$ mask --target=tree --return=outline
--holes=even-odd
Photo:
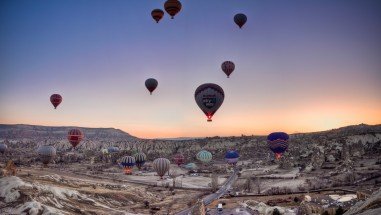
[[[211,184],[212,190],[213,192],[217,191],[218,187],[218,178],[217,174],[213,173],[212,176],[212,180]]]
[[[255,185],[257,190],[257,193],[260,194],[261,192],[261,180],[258,176],[255,181]]]

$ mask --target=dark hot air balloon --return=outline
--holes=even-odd
[[[1,145],[0,143],[0,153],[4,154],[6,152],[7,148],[8,148],[6,144],[2,143]]]
[[[124,156],[123,158],[122,156],[121,162],[120,164],[124,167],[124,171],[126,175],[128,175],[132,174],[132,170],[135,165],[136,162],[134,157],[130,156]]]
[[[216,84],[210,83],[200,85],[196,90],[195,93],[195,99],[197,104],[207,117],[207,121],[210,122],[212,121],[212,117],[222,104],[224,99],[224,92],[222,88]]]
[[[68,133],[68,139],[70,143],[73,147],[74,148],[81,142],[84,137],[84,136],[81,130],[77,129],[71,129]]]
[[[164,8],[167,13],[171,16],[171,19],[173,19],[176,14],[181,10],[182,6],[181,2],[177,0],[167,0],[164,5]]]
[[[62,102],[62,96],[58,94],[53,94],[50,96],[50,100],[54,107],[56,109],[58,105]]]
[[[225,159],[228,164],[231,165],[236,165],[237,161],[238,163],[239,156],[238,152],[234,150],[229,150],[225,155]]]
[[[179,153],[180,154],[177,154],[173,157],[174,163],[178,165],[179,166],[185,163],[185,158],[183,154]]]
[[[146,88],[148,89],[151,95],[152,95],[152,92],[156,89],[158,85],[158,81],[157,80],[153,78],[150,78],[146,80],[145,83]]]
[[[281,132],[275,132],[268,135],[267,140],[268,146],[275,154],[276,159],[279,160],[284,152],[287,150],[288,146],[289,135],[287,133]]]
[[[53,146],[43,145],[44,146],[40,146],[37,150],[39,158],[45,166],[48,164],[55,158],[56,154],[56,150]]]
[[[144,153],[140,152],[139,152],[134,155],[136,163],[137,168],[140,170],[141,170],[141,169],[145,163],[146,161],[146,155]]]
[[[245,23],[246,23],[247,19],[246,15],[241,13],[237,14],[234,17],[234,21],[241,29],[242,27]]]
[[[229,79],[229,77],[234,70],[235,68],[235,64],[233,62],[229,61],[226,61],[222,63],[221,68],[223,71],[227,76]]]
[[[170,161],[168,159],[164,158],[158,158],[153,161],[153,166],[155,170],[162,180],[166,172],[168,172],[170,167]]]
[[[159,22],[162,18],[164,15],[164,14],[163,10],[159,9],[154,9],[153,11],[152,9],[151,15],[154,20],[158,23],[159,23]]]

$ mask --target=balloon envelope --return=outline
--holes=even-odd
[[[148,90],[150,93],[151,95],[152,93],[155,89],[156,89],[158,85],[158,81],[157,80],[153,78],[150,78],[145,81],[145,85]]]
[[[185,163],[185,159],[184,155],[179,153],[180,154],[176,154],[173,159],[176,165],[177,164],[179,166]]]
[[[234,70],[235,68],[235,64],[233,62],[229,61],[226,61],[222,63],[221,68],[223,71],[227,76],[229,79],[229,77]]]
[[[164,158],[158,158],[154,160],[153,165],[154,168],[158,175],[162,178],[165,174],[165,173],[169,171],[170,165],[170,161],[168,159]]]
[[[275,132],[270,134],[269,134],[267,138],[268,147],[275,153],[277,159],[279,159],[282,154],[287,150],[288,146],[289,135],[287,133],[281,132]]]
[[[55,158],[56,154],[56,149],[52,146],[42,145],[44,146],[41,146],[37,149],[38,155],[43,164],[47,165],[49,163]]]
[[[146,155],[144,153],[140,152],[138,153],[137,153],[134,155],[136,163],[136,166],[138,167],[139,171],[144,164],[145,164],[146,160]]]
[[[111,146],[107,148],[108,153],[116,153],[120,151],[118,147],[112,146]]]
[[[133,168],[131,167],[135,166],[135,164],[136,162],[134,157],[130,156],[125,156],[123,157],[122,157],[121,161],[121,165],[126,168],[126,167]]]
[[[0,143],[0,153],[4,154],[6,152],[7,148],[8,148],[6,144],[2,143],[1,145]]]
[[[212,155],[209,151],[203,150],[199,152],[196,156],[196,158],[200,161],[204,163],[207,163],[211,161],[212,159]]]
[[[164,15],[164,14],[163,10],[159,9],[154,9],[153,11],[152,9],[151,15],[154,20],[158,23],[159,23],[159,22],[162,18]]]
[[[234,150],[229,150],[225,155],[225,159],[228,164],[232,164],[234,165],[238,162],[239,156],[238,152]]]
[[[182,6],[181,2],[177,0],[167,0],[164,5],[165,11],[171,16],[172,20],[176,14],[181,10]]]
[[[245,23],[246,23],[247,19],[246,15],[241,13],[237,14],[234,17],[234,21],[241,29],[242,27]]]
[[[50,100],[55,109],[56,109],[58,105],[62,102],[62,96],[58,94],[53,94],[50,96]]]
[[[84,136],[81,130],[74,128],[76,129],[71,129],[68,133],[68,139],[70,143],[73,147],[74,148],[81,142],[84,137]]]
[[[224,100],[224,92],[222,88],[216,84],[210,83],[200,85],[196,90],[195,93],[195,100],[197,104],[207,117],[208,121],[212,121],[213,116],[222,104]]]

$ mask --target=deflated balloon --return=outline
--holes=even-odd
[[[237,14],[234,17],[234,21],[241,29],[242,27],[245,23],[246,23],[247,19],[246,15],[241,13]]]
[[[210,83],[200,85],[196,90],[195,93],[195,99],[197,104],[207,117],[207,121],[210,122],[212,121],[212,117],[222,104],[224,100],[224,92],[222,88],[216,84]]]
[[[164,14],[163,10],[159,9],[154,9],[153,11],[152,9],[151,15],[154,20],[158,23],[159,23],[159,21],[163,18]]]
[[[155,89],[156,89],[158,85],[158,81],[157,80],[153,78],[150,78],[145,81],[145,85],[148,90],[150,93],[151,95],[152,93]]]
[[[166,172],[168,172],[170,167],[170,161],[168,159],[164,158],[158,158],[153,161],[153,166],[155,170],[160,177],[162,179]]]
[[[171,17],[172,20],[176,14],[181,10],[182,6],[181,2],[177,0],[167,0],[164,5],[165,10]]]
[[[276,159],[279,160],[284,152],[287,150],[288,146],[289,135],[287,133],[281,132],[276,132],[269,134],[267,138],[268,148],[269,146],[270,150],[274,152],[275,154]]]
[[[70,143],[73,147],[74,148],[81,142],[84,137],[84,136],[81,130],[74,128],[76,129],[71,129],[68,133],[68,139]]]
[[[43,145],[44,146],[40,146],[37,150],[39,158],[42,162],[45,166],[46,165],[52,161],[55,158],[56,154],[56,150],[53,146]]]
[[[58,94],[53,94],[50,96],[50,100],[54,107],[56,109],[58,105],[62,102],[62,96]]]
[[[212,159],[212,155],[209,151],[203,150],[201,150],[196,156],[196,158],[200,161],[204,163],[207,163],[211,161]]]
[[[229,61],[226,61],[222,63],[221,68],[223,71],[227,76],[229,79],[229,77],[234,70],[235,68],[235,64],[233,62]]]

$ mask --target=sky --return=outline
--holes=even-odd
[[[114,127],[143,138],[223,136],[240,135],[261,135],[276,131],[284,131],[289,133],[318,131],[356,124],[381,124],[381,0],[322,0],[316,1],[294,0],[268,0],[264,1],[244,0],[181,0],[182,10],[172,20],[167,13],[158,25],[149,14],[154,8],[163,8],[164,0],[16,0],[2,0],[0,4],[0,124],[25,124],[57,126]],[[213,118],[213,122],[207,122],[206,118],[195,102],[194,91],[202,83],[216,83],[225,90],[225,101]],[[233,61],[237,67],[229,79],[221,70],[221,63],[227,60]],[[152,77],[159,81],[158,87],[150,97],[144,85],[145,80]],[[245,13],[249,19],[241,30],[232,21],[236,13]],[[48,98],[54,93],[63,95],[63,102],[55,111]]]

